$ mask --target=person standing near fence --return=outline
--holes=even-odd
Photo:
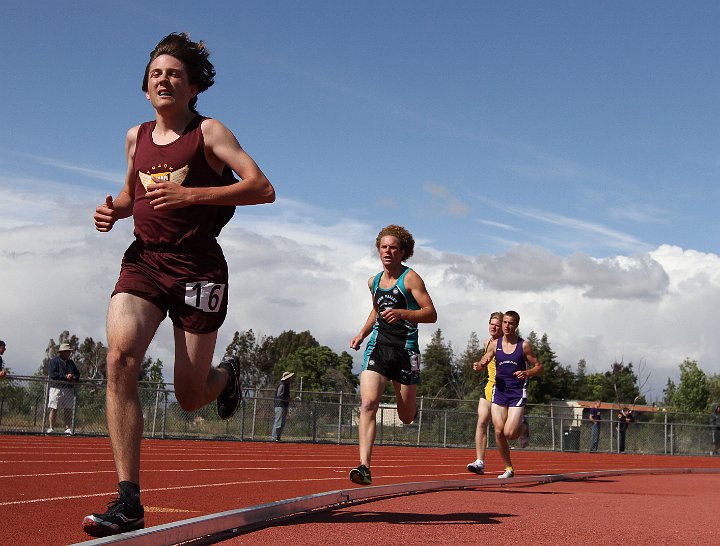
[[[591,436],[590,451],[595,453],[598,449],[600,436],[601,416],[600,407],[601,403],[598,399],[591,408],[589,414],[589,419],[592,424],[591,429]]]
[[[488,364],[487,369],[487,375],[478,404],[478,417],[475,435],[476,460],[466,466],[468,471],[477,474],[483,474],[485,466],[484,460],[487,447],[488,432],[491,415],[492,395],[495,384],[496,367],[494,358],[492,358]],[[501,337],[503,312],[495,312],[490,315],[488,330],[491,337],[485,342],[485,352],[491,342]],[[472,369],[477,369],[474,364]]]
[[[109,505],[106,512],[87,515],[81,523],[85,532],[98,538],[144,527],[144,511],[140,497],[140,447],[143,430],[143,416],[138,391],[138,379],[144,355],[166,315],[172,320],[175,347],[174,384],[176,398],[183,409],[192,412],[216,400],[218,417],[229,420],[242,402],[237,358],[226,358],[216,367],[211,366],[218,332],[226,317],[228,306],[228,265],[216,237],[233,216],[236,206],[274,202],[275,190],[253,159],[243,149],[232,132],[219,121],[198,114],[196,97],[214,84],[215,71],[204,43],[191,41],[186,33],[172,33],[163,38],[151,52],[141,86],[154,110],[155,119],[129,129],[125,144],[127,167],[124,186],[114,200],[109,194],[95,210],[94,220],[97,231],[109,232],[117,220],[133,216],[135,239],[123,256],[118,280],[110,299],[107,317],[107,421],[118,479],[118,498]]]
[[[46,432],[54,433],[57,411],[62,408],[66,434],[72,434],[72,412],[75,400],[75,385],[80,377],[79,370],[71,358],[72,348],[68,343],[61,343],[58,350],[58,355],[51,359],[48,364],[49,391],[48,400],[49,413],[48,418],[49,427]]]
[[[0,340],[0,379],[4,378],[6,375],[6,370],[4,366],[4,361],[3,356],[5,352],[6,348],[6,344],[4,341]]]
[[[720,455],[720,404],[717,404],[714,408],[711,418],[711,422],[713,438],[713,455]]]
[[[505,464],[505,470],[497,477],[502,478],[514,478],[514,470],[510,454],[509,440],[519,439],[523,431],[524,412],[527,399],[528,378],[541,374],[544,368],[535,356],[531,345],[516,334],[521,319],[516,311],[508,311],[503,314],[502,325],[502,336],[489,345],[486,353],[474,368],[485,369],[494,357],[496,364],[496,384],[493,393],[491,410],[497,448]]]
[[[372,481],[370,467],[372,450],[376,433],[376,415],[388,381],[392,381],[396,396],[398,417],[405,424],[413,423],[417,415],[416,394],[420,379],[421,357],[418,341],[418,323],[436,323],[437,313],[423,280],[416,272],[403,264],[413,255],[415,242],[411,234],[402,226],[390,225],[381,230],[375,240],[383,270],[368,280],[372,301],[372,309],[360,333],[351,340],[349,346],[357,351],[365,338],[372,333],[366,347],[360,381],[361,406],[358,425],[360,460],[359,466],[351,470],[349,476],[352,482],[361,485],[370,485]]]
[[[274,396],[274,412],[275,414],[272,435],[272,440],[279,443],[285,426],[289,409],[290,399],[290,382],[295,373],[285,371],[282,376],[276,388]]]
[[[624,407],[618,415],[618,450],[621,454],[625,452],[626,438],[626,433],[629,426],[634,420],[633,413],[631,409]]]

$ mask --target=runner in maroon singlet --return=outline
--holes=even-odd
[[[186,411],[196,410],[217,399],[219,417],[230,418],[239,407],[241,390],[235,359],[224,359],[216,369],[211,366],[218,330],[227,312],[228,277],[227,264],[216,238],[231,217],[236,206],[274,202],[274,188],[251,157],[241,147],[232,132],[217,120],[200,116],[196,109],[197,95],[214,84],[215,71],[203,42],[192,42],[185,33],[165,36],[151,53],[142,88],[155,111],[155,120],[129,129],[126,140],[127,173],[124,186],[114,200],[110,194],[94,213],[96,230],[107,233],[118,219],[134,216],[135,238],[123,257],[119,279],[112,294],[107,317],[107,421],[117,473],[119,497],[109,505],[105,513],[88,515],[83,521],[83,529],[92,536],[106,536],[144,527],[144,510],[140,501],[140,445],[143,429],[143,416],[137,390],[141,364],[160,323],[169,315],[174,327],[175,348],[174,383],[177,400]]]

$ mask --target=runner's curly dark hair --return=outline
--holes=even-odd
[[[402,226],[392,224],[383,228],[379,233],[376,239],[376,247],[379,251],[381,239],[385,236],[394,236],[399,240],[404,253],[402,261],[406,261],[413,255],[415,242],[411,233]]]
[[[203,92],[213,85],[216,73],[213,65],[208,59],[210,53],[203,41],[195,42],[191,41],[188,34],[184,33],[171,33],[161,40],[150,54],[150,59],[145,70],[142,86],[144,92],[148,91],[149,68],[151,63],[160,55],[169,55],[178,59],[183,63],[188,74],[189,82],[198,87],[198,93]],[[189,108],[193,113],[198,114],[196,108],[197,96],[190,99]]]

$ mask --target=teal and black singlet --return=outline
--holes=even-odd
[[[405,287],[405,276],[411,269],[406,267],[393,287],[386,289],[379,286],[383,272],[378,273],[373,279],[371,291],[376,308],[378,312],[371,336],[368,342],[368,348],[376,343],[409,350],[418,350],[418,324],[405,320],[390,324],[383,319],[380,313],[386,309],[403,309],[416,310],[421,309],[412,295]]]
[[[404,309],[417,310],[419,307],[412,294],[406,291],[404,281],[409,268],[405,268],[395,285],[388,289],[380,288],[379,284],[382,272],[375,276],[372,283],[372,293],[375,306],[378,312],[364,355],[363,370],[373,371],[401,384],[410,385],[420,383],[421,356],[418,348],[418,333],[417,324],[410,321],[400,321],[393,324],[387,323],[379,314],[386,309]]]

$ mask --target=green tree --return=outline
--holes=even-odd
[[[585,380],[586,384],[585,391],[585,395],[583,399],[591,401],[599,400],[607,402],[613,401],[615,397],[609,398],[604,398],[604,387],[605,379],[603,373],[592,373],[594,374],[587,375]]]
[[[600,400],[614,401],[620,405],[630,405],[636,403],[645,403],[645,399],[640,394],[639,388],[637,384],[637,376],[634,374],[632,361],[626,365],[621,362],[614,362],[611,366],[610,371],[604,373]]]
[[[271,380],[273,361],[268,357],[267,346],[268,342],[266,338],[258,340],[252,329],[241,332],[235,332],[232,340],[225,349],[225,357],[236,357],[239,364],[239,372],[241,384],[246,388],[261,388],[267,386]]]
[[[706,374],[700,369],[697,362],[686,358],[680,365],[680,382],[672,399],[672,406],[680,410],[687,412],[699,412],[706,411],[708,408],[710,393]]]
[[[166,385],[165,385],[163,373],[163,362],[157,358],[154,362],[151,357],[146,357],[142,363],[141,372],[139,380],[143,382],[151,383],[160,387],[160,389],[164,389]]]
[[[275,362],[287,357],[296,351],[301,348],[318,347],[320,346],[319,342],[313,337],[309,331],[305,331],[298,333],[292,330],[284,331],[276,338],[269,338],[267,345],[267,351],[272,361]]]
[[[327,377],[333,391],[354,392],[359,384],[359,380],[353,373],[353,357],[348,352],[344,351],[339,355],[338,367],[331,370],[331,374]]]
[[[534,353],[539,362],[543,365],[543,372],[539,375],[532,377],[529,382],[528,389],[528,402],[534,404],[543,404],[555,399],[565,399],[570,397],[574,394],[572,391],[575,378],[572,370],[568,367],[562,367],[557,361],[556,356],[550,345],[547,334],[543,334],[542,338],[538,339],[536,333],[531,331],[526,340],[531,344]]]
[[[0,406],[3,410],[3,416],[13,415],[15,413],[22,415],[31,415],[32,398],[18,382],[8,376],[0,381]],[[5,368],[10,376],[10,368]]]
[[[580,359],[576,366],[577,371],[575,373],[575,384],[573,388],[573,394],[572,398],[579,400],[589,400],[593,399],[589,395],[587,371],[587,364],[585,359]]]
[[[668,407],[673,407],[674,405],[673,399],[674,399],[677,389],[676,384],[669,378],[668,378],[666,386],[663,390],[663,406]]]
[[[91,337],[86,337],[81,343],[78,336],[71,334],[67,331],[63,331],[58,337],[57,341],[50,339],[45,352],[45,356],[36,375],[42,376],[47,374],[47,366],[50,360],[58,355],[58,348],[63,343],[69,343],[73,350],[71,357],[80,371],[81,379],[107,379],[107,347],[101,342],[97,342]],[[162,381],[162,370],[163,366],[160,360],[153,361],[151,357],[146,356],[142,364],[139,379],[147,382],[152,374],[153,381]]]
[[[78,367],[82,378],[95,379],[107,379],[107,367],[106,363],[107,357],[107,349],[102,342],[95,342],[92,337],[88,337],[77,347],[72,357]]]
[[[434,333],[422,356],[423,369],[422,374],[422,381],[418,389],[418,395],[426,396],[432,398],[454,398],[457,393],[454,374],[452,345],[444,341],[441,329],[437,329]],[[434,407],[441,407],[446,404],[437,401]]]
[[[481,373],[474,370],[472,366],[474,362],[479,361],[484,353],[484,348],[474,330],[470,335],[466,348],[459,358],[456,364],[456,372],[457,382],[456,397],[460,399],[473,398],[478,398],[487,375],[486,371]]]
[[[289,355],[278,360],[275,366],[275,375],[278,380],[284,371],[294,372],[297,377],[303,377],[303,391],[355,392],[358,380],[352,373],[352,357],[346,352],[338,355],[326,346],[299,347]]]
[[[708,376],[708,382],[709,398],[711,405],[715,404],[716,405],[720,403],[720,374],[713,374]]]

